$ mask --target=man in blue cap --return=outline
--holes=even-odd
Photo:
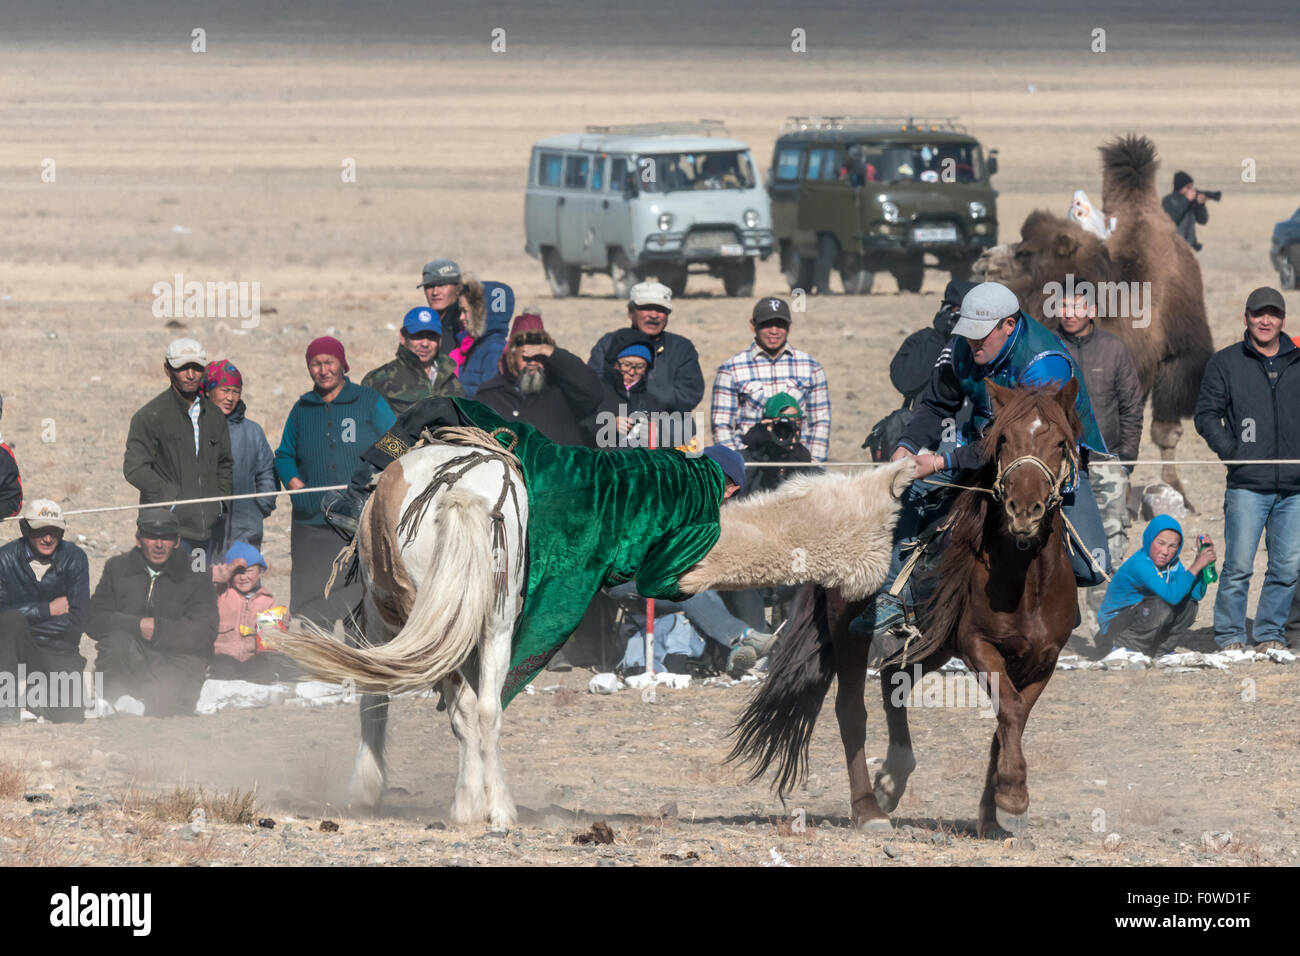
[[[968,485],[961,473],[977,471],[985,464],[979,438],[994,416],[985,385],[986,381],[1004,387],[1063,386],[1072,378],[1079,384],[1075,407],[1083,426],[1079,470],[1066,486],[1063,510],[1082,538],[1083,548],[1071,548],[1071,563],[1079,586],[1094,587],[1103,584],[1110,569],[1106,535],[1087,472],[1088,454],[1109,455],[1095,418],[1084,379],[1065,345],[1049,330],[1021,310],[1015,294],[997,282],[984,282],[970,290],[962,299],[960,317],[931,374],[930,381],[890,461],[912,456],[917,466],[916,479],[939,474],[942,480]],[[883,635],[916,612],[910,580],[897,598],[888,593],[904,563],[903,551],[942,516],[953,499],[941,488],[934,492],[924,484],[913,484],[903,496],[889,575],[872,602],[852,626],[856,634]],[[943,439],[967,399],[973,406],[972,417],[951,442]]]
[[[398,415],[422,399],[441,396],[456,397],[465,395],[464,390],[455,373],[455,365],[449,357],[439,352],[443,329],[438,313],[429,307],[418,307],[408,311],[404,317],[399,335],[400,342],[395,359],[369,372],[363,379],[361,384],[380,393]]]

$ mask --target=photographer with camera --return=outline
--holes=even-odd
[[[1173,191],[1162,199],[1162,207],[1173,221],[1179,234],[1198,253],[1202,247],[1196,237],[1195,224],[1205,225],[1208,221],[1208,211],[1205,205],[1207,199],[1217,201],[1221,199],[1221,192],[1197,190],[1191,177],[1186,172],[1178,171],[1173,176]]]
[[[812,454],[802,442],[803,413],[797,400],[789,393],[781,392],[768,399],[763,408],[762,419],[748,430],[741,439],[743,459],[747,462],[812,462]],[[745,483],[737,496],[741,497],[755,492],[773,490],[794,475],[820,473],[825,469],[795,467],[791,468],[761,468],[747,469]]]

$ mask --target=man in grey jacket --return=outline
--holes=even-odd
[[[1083,375],[1095,417],[1108,449],[1119,460],[1132,460],[1138,457],[1143,418],[1144,396],[1139,375],[1130,352],[1118,337],[1095,326],[1096,304],[1095,288],[1091,284],[1078,283],[1078,295],[1061,300],[1060,336]],[[1131,468],[1094,459],[1089,467],[1093,492],[1100,510],[1112,567],[1118,568],[1126,556],[1130,521],[1127,504]],[[1083,629],[1091,640],[1098,634],[1097,616],[1107,589],[1099,587],[1082,590],[1085,611]]]
[[[665,331],[672,308],[670,289],[657,282],[642,282],[632,287],[628,305],[628,316],[631,324],[649,340],[656,353],[646,378],[646,390],[666,411],[682,415],[686,420],[703,398],[705,385],[696,348],[688,338]],[[599,375],[603,375],[615,358],[613,348],[618,329],[603,336],[592,349],[587,365]],[[684,427],[681,433],[689,436],[692,432]]]
[[[193,339],[178,339],[169,344],[163,365],[170,382],[169,388],[139,409],[130,421],[122,470],[127,481],[140,491],[140,504],[232,495],[232,457],[229,431],[223,413],[199,392],[205,372],[206,355],[201,345]],[[175,507],[182,547],[188,552],[200,548],[211,558],[221,553],[210,537],[223,510],[221,501]]]

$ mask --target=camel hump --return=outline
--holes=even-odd
[[[1154,198],[1156,194],[1155,174],[1159,164],[1156,149],[1152,141],[1144,136],[1131,134],[1114,139],[1100,147],[1103,171],[1103,204],[1109,212],[1112,200],[1124,201],[1134,199],[1140,196]]]

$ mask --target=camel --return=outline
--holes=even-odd
[[[991,249],[975,266],[976,273],[1012,288],[1026,311],[1054,329],[1060,327],[1055,307],[1063,291],[1091,282],[1098,305],[1097,326],[1118,336],[1130,350],[1152,407],[1151,437],[1165,462],[1173,461],[1182,431],[1181,420],[1193,414],[1204,370],[1215,348],[1206,315],[1201,274],[1195,256],[1162,209],[1154,181],[1158,163],[1155,145],[1145,137],[1129,134],[1100,147],[1103,171],[1102,202],[1105,220],[1116,219],[1115,229],[1106,241],[1066,219],[1038,209],[1031,213],[1021,226],[1021,241]],[[1181,493],[1189,509],[1194,511],[1174,465],[1164,464],[1161,478]]]

